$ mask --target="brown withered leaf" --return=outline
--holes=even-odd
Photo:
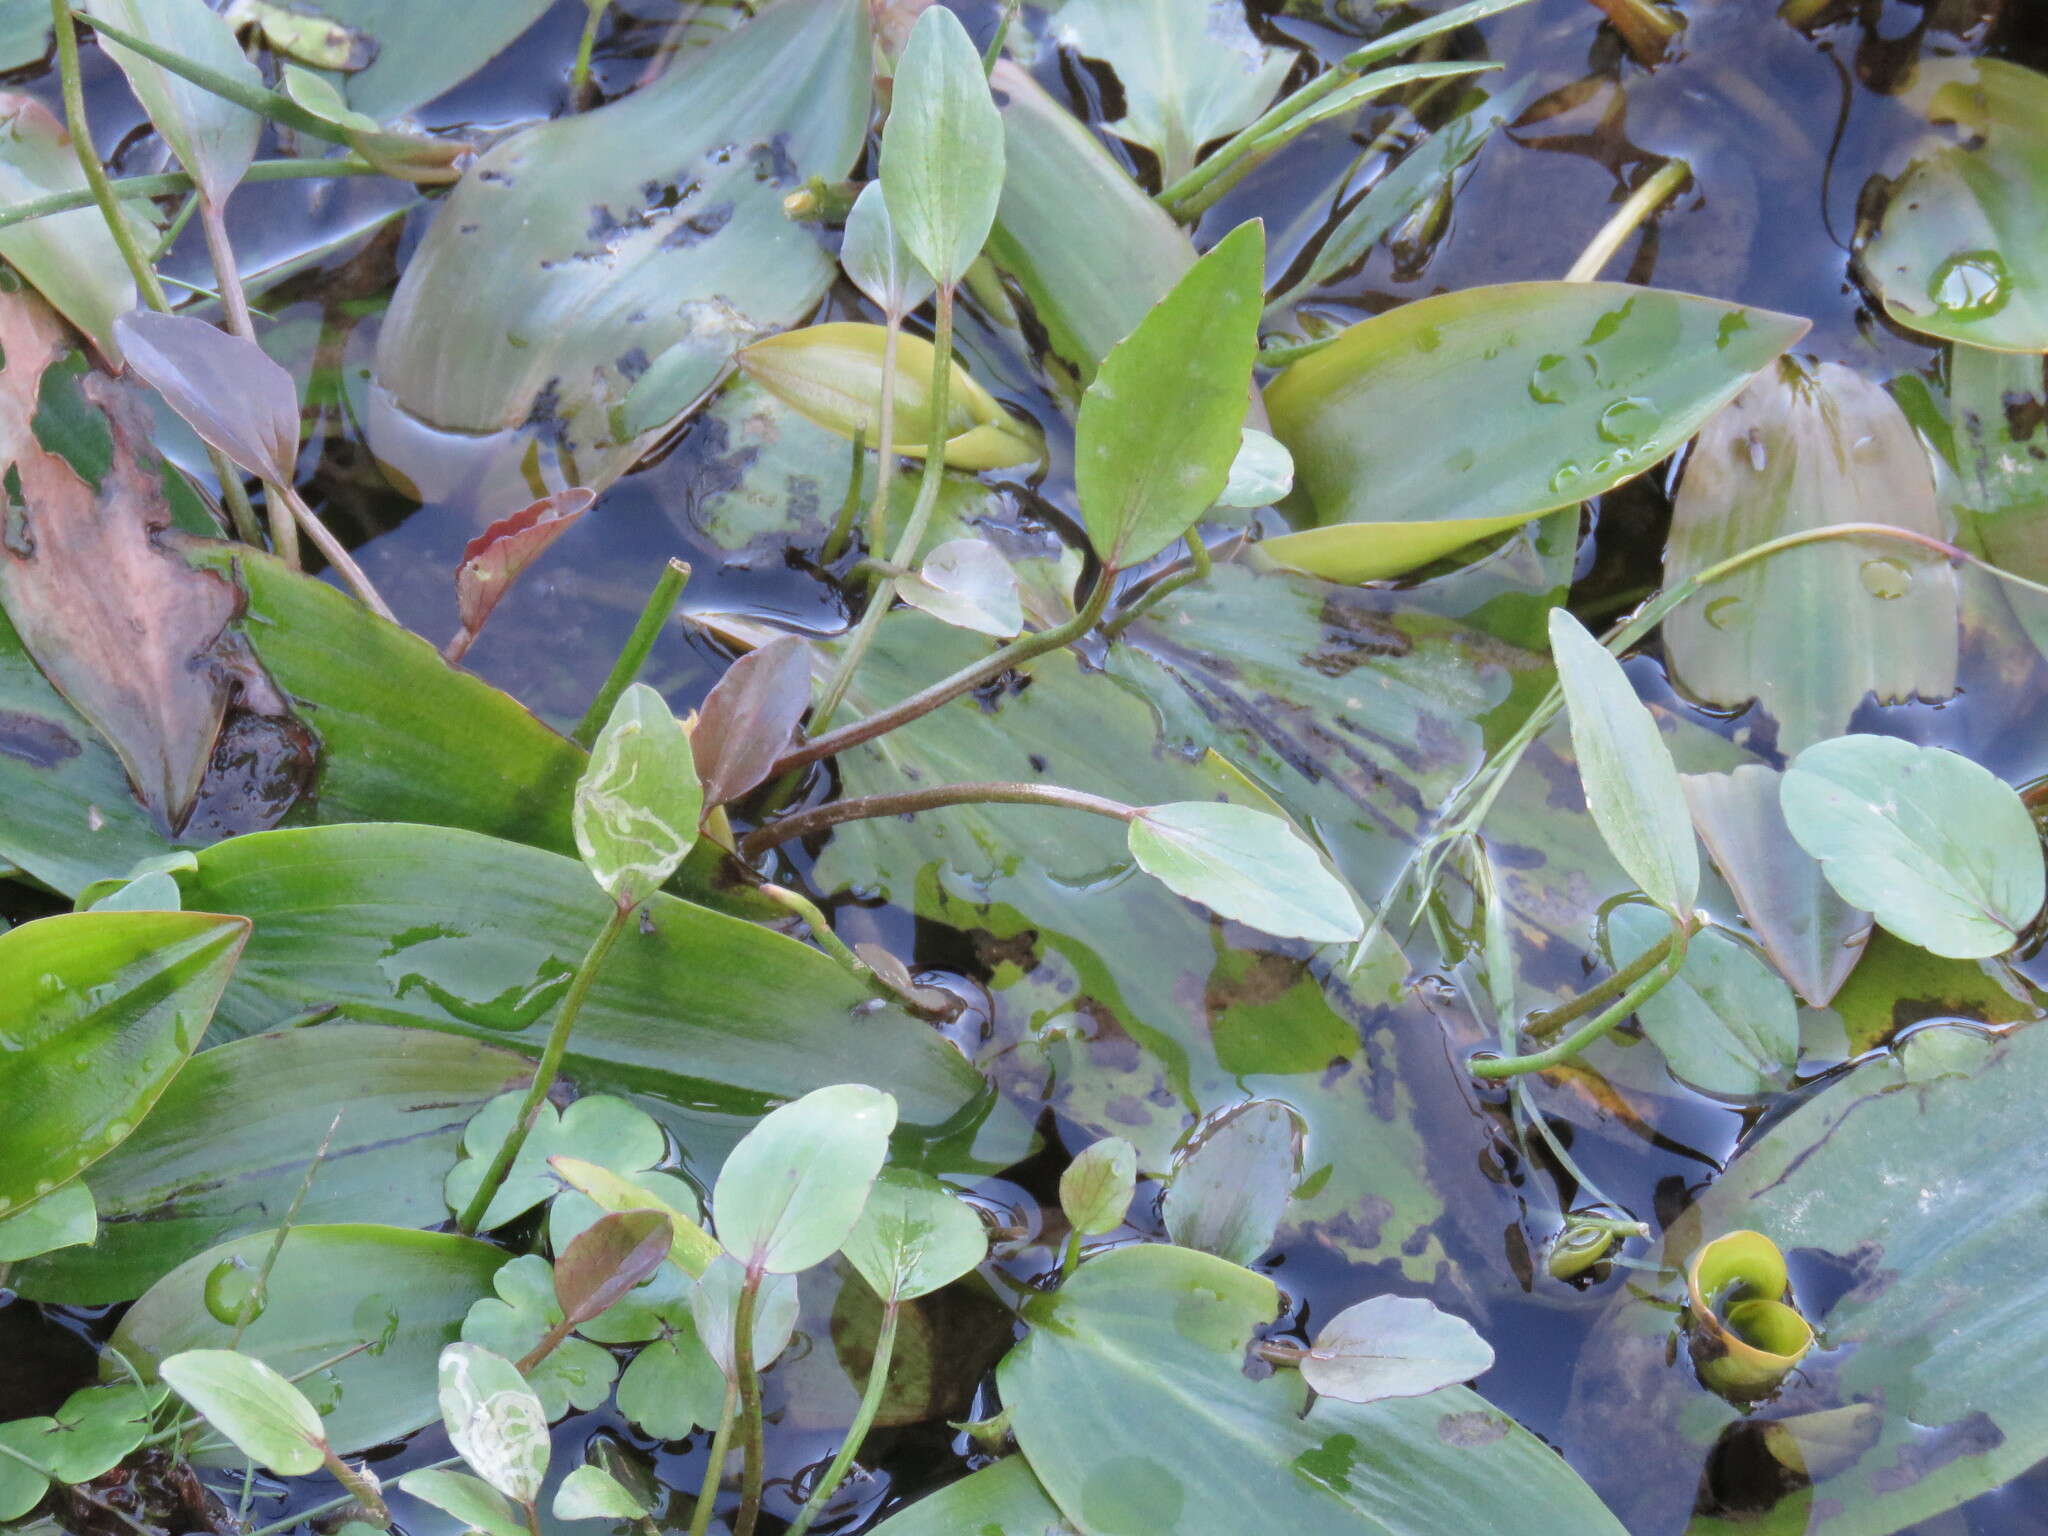
[[[536,501],[511,516],[496,521],[465,546],[463,559],[456,572],[457,605],[460,628],[443,653],[449,662],[459,661],[477,637],[493,609],[523,572],[586,512],[596,499],[593,491],[580,487],[560,491]]]
[[[201,786],[228,704],[239,684],[250,690],[257,713],[283,713],[281,704],[228,629],[240,601],[233,586],[217,574],[192,569],[177,552],[158,461],[149,446],[150,414],[136,393],[94,367],[50,308],[26,291],[0,295],[0,602],[44,675],[115,749],[141,797],[170,833],[182,828]]]

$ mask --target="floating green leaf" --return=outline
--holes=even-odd
[[[746,1277],[741,1263],[723,1255],[707,1269],[690,1295],[689,1304],[703,1348],[728,1380],[736,1374],[735,1351],[738,1300]],[[770,1271],[762,1278],[756,1303],[752,1355],[757,1368],[763,1368],[780,1356],[790,1342],[799,1312],[799,1293],[794,1276]]]
[[[1137,1169],[1137,1151],[1127,1139],[1112,1137],[1095,1141],[1074,1158],[1062,1172],[1059,1185],[1060,1207],[1073,1231],[1084,1236],[1100,1236],[1122,1225],[1135,1192]]]
[[[252,1460],[281,1476],[302,1476],[319,1469],[326,1457],[326,1433],[319,1414],[298,1388],[259,1359],[228,1350],[200,1348],[163,1359],[159,1369],[163,1379],[206,1418],[210,1425]]]
[[[1241,225],[1202,258],[1108,355],[1082,400],[1076,435],[1075,489],[1093,546],[1106,564],[1121,568],[1149,559],[1185,534],[1222,495],[1240,444],[1256,342],[1263,267],[1263,227]]]
[[[1303,1378],[1318,1394],[1356,1403],[1422,1396],[1477,1376],[1492,1368],[1495,1353],[1465,1320],[1442,1312],[1426,1300],[1382,1295],[1347,1307],[1321,1326],[1299,1368]]]
[[[1217,501],[1218,508],[1249,509],[1270,505],[1283,499],[1293,487],[1293,461],[1285,447],[1267,433],[1246,426],[1242,431],[1239,448],[1231,463],[1227,482]]]
[[[1161,1202],[1161,1214],[1170,1240],[1180,1246],[1213,1254],[1244,1266],[1254,1263],[1272,1247],[1277,1230],[1302,1173],[1304,1126],[1299,1112],[1278,1099],[1252,1099],[1229,1107],[1199,1124],[1179,1153]]]
[[[772,1111],[732,1149],[720,1171],[712,1198],[715,1232],[729,1254],[751,1269],[792,1275],[821,1262],[842,1247],[859,1218],[869,1189],[881,1167],[897,1117],[897,1102],[887,1093],[854,1083],[818,1089]]]
[[[549,1159],[558,1155],[584,1159],[620,1173],[652,1168],[668,1151],[662,1131],[651,1115],[613,1094],[582,1097],[562,1112],[543,1101],[512,1165],[492,1199],[480,1225],[487,1230],[504,1224],[557,1193],[563,1187],[550,1168]],[[525,1092],[515,1089],[495,1097],[464,1127],[461,1158],[446,1175],[444,1194],[449,1211],[465,1210],[517,1120]]]
[[[899,320],[932,296],[934,283],[899,236],[889,213],[885,191],[880,181],[869,181],[857,196],[844,224],[840,263],[855,285],[890,316]]]
[[[937,1290],[973,1270],[987,1254],[989,1235],[978,1213],[935,1178],[910,1169],[886,1169],[871,1188],[860,1219],[844,1244],[844,1255],[879,1298],[890,1303],[913,1299]]]
[[[1004,131],[976,49],[956,16],[940,5],[919,16],[896,69],[890,114],[882,135],[881,180],[898,235],[925,271],[941,286],[955,285],[978,255],[992,225],[1003,181]]]
[[[7,984],[0,1006],[0,1036],[9,1046],[0,1080],[0,1214],[13,1214],[54,1191],[116,1148],[131,1135],[197,1046],[250,930],[245,920],[201,913],[114,913],[65,914],[22,925],[0,936],[0,976]]]
[[[167,1395],[166,1387],[125,1384],[83,1388],[71,1394],[53,1417],[37,1417],[0,1423],[0,1519],[12,1520],[27,1512],[41,1499],[51,1481],[73,1484],[90,1482],[116,1467],[152,1432],[155,1412]]]
[[[454,1516],[466,1529],[480,1532],[484,1536],[531,1536],[521,1518],[499,1492],[481,1479],[450,1470],[424,1467],[404,1474],[397,1482],[402,1491]]]
[[[74,1179],[9,1217],[0,1218],[0,1264],[12,1264],[63,1249],[93,1244],[99,1230],[98,1208],[91,1190],[81,1179]],[[21,1292],[19,1277],[10,1270],[9,1288]]]
[[[1518,283],[1433,296],[1351,326],[1327,347],[1283,370],[1265,392],[1274,435],[1293,452],[1299,486],[1320,526],[1263,542],[1262,551],[1277,562],[1337,580],[1357,581],[1400,574],[1531,518],[1608,490],[1657,464],[1807,329],[1804,320],[1682,294],[1606,283]]]
[[[1795,759],[1781,783],[1781,801],[1790,830],[1846,902],[1870,911],[1882,926],[1935,954],[1963,959],[1995,955],[2010,948],[2043,905],[2044,859],[2031,817],[2017,794],[1989,771],[1956,753],[1885,737],[1852,734],[1810,747]]]
[[[905,602],[953,626],[1004,639],[1015,637],[1022,629],[1023,617],[1016,573],[995,546],[983,539],[953,539],[934,547],[914,576],[898,581],[897,593]]]
[[[1961,486],[1955,499],[1957,516],[1986,557],[2002,569],[2037,582],[2048,576],[2048,464],[2034,439],[2048,415],[2048,359],[2033,353],[2008,353],[1959,344],[1952,348],[1949,368],[1950,422]],[[2012,613],[2040,650],[2048,650],[2048,609],[2039,595],[2010,590]]]
[[[635,1520],[645,1518],[650,1512],[632,1493],[601,1467],[587,1464],[575,1468],[567,1474],[556,1490],[551,1509],[556,1518],[568,1520],[592,1519]]]
[[[578,851],[600,887],[623,908],[640,904],[666,883],[696,841],[703,796],[688,737],[657,691],[635,682],[619,698],[593,748],[589,765],[576,790],[574,820]]]
[[[1188,802],[1144,808],[1129,823],[1129,847],[1139,865],[1183,898],[1201,903],[1220,915],[1273,934],[1321,943],[1355,941],[1365,926],[1354,899],[1307,842],[1282,819],[1247,807],[1220,803]]]
[[[455,1342],[441,1352],[438,1368],[440,1412],[452,1446],[488,1484],[518,1504],[531,1505],[537,1501],[549,1458],[548,1424],[539,1400],[509,1360],[472,1344]]]
[[[292,0],[281,8],[301,26],[323,19],[349,29],[350,71],[336,78],[354,108],[381,121],[407,114],[464,80],[510,44],[546,10],[548,0],[461,0],[457,3],[425,10],[410,0],[319,0],[317,15]],[[275,48],[280,44],[266,7],[265,32]]]
[[[1640,701],[1621,666],[1565,608],[1557,608],[1550,617],[1551,647],[1570,716],[1571,736],[1590,813],[1618,863],[1651,899],[1677,921],[1690,922],[1698,893],[1699,871],[1695,834],[1675,766],[1653,715]]]
[[[1797,1004],[1785,982],[1752,949],[1724,930],[1710,925],[1692,936],[1679,973],[1636,1010],[1644,1032],[1662,1051],[1673,1075],[1697,1089],[1747,1099],[1783,1087],[1800,1053]],[[1670,917],[1646,905],[1628,902],[1608,915],[1605,938],[1613,962],[1618,969],[1637,959],[1670,933]]]
[[[979,1536],[1075,1536],[1074,1528],[1066,1523],[1033,1474],[1025,1457],[1012,1455],[920,1499],[875,1528],[874,1536],[959,1536],[966,1531]]]

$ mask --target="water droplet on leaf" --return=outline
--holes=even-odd
[[[1603,411],[1596,424],[1597,433],[1605,441],[1624,446],[1636,444],[1653,431],[1656,423],[1656,409],[1653,401],[1643,397],[1625,397],[1612,403]]]
[[[1528,392],[1532,400],[1540,404],[1563,404],[1570,392],[1570,384],[1566,373],[1570,360],[1559,354],[1548,354],[1539,360],[1528,383]]]
[[[1862,565],[1860,574],[1863,587],[1873,596],[1883,600],[1897,599],[1907,594],[1912,584],[1912,574],[1905,565],[1891,558],[1878,558],[1867,561]]]
[[[1718,630],[1727,630],[1736,623],[1744,600],[1739,596],[1725,595],[1708,601],[1704,610],[1704,616],[1709,625]]]
[[[1986,318],[2002,309],[2010,296],[2011,284],[2003,259],[1994,251],[1982,250],[1959,253],[1942,262],[1929,279],[1928,294],[1943,315],[1955,319]]]
[[[257,1291],[258,1271],[241,1258],[230,1258],[217,1263],[209,1272],[203,1285],[203,1302],[210,1315],[222,1325],[232,1327],[240,1321],[243,1307]],[[262,1314],[263,1304],[259,1298],[250,1314],[252,1320]]]

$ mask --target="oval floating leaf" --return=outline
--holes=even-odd
[[[727,1252],[746,1267],[791,1275],[818,1264],[839,1250],[859,1218],[869,1190],[881,1168],[897,1118],[897,1102],[887,1093],[855,1083],[820,1088],[767,1114],[731,1151],[720,1171],[713,1194],[714,1229]]]
[[[1121,1136],[1097,1140],[1081,1152],[1060,1175],[1059,1190],[1061,1208],[1072,1229],[1083,1236],[1096,1236],[1112,1231],[1123,1222],[1135,1192],[1137,1169],[1136,1148]]]
[[[842,266],[854,284],[886,313],[899,321],[933,294],[934,284],[897,233],[890,215],[882,182],[868,181],[856,198],[845,222],[840,256]]]
[[[933,6],[919,17],[896,68],[890,113],[882,135],[880,177],[898,235],[922,267],[941,287],[956,284],[978,255],[993,221],[1003,181],[1004,131],[978,53],[956,16],[943,6]]]
[[[723,1255],[708,1268],[690,1294],[689,1305],[703,1348],[730,1381],[736,1373],[734,1349],[738,1298],[746,1276],[740,1263]],[[764,1368],[780,1355],[792,1337],[799,1310],[799,1291],[793,1275],[770,1272],[763,1277],[756,1301],[753,1352],[755,1367]]]
[[[885,1169],[870,1191],[862,1215],[844,1245],[845,1256],[877,1296],[888,1302],[910,1300],[935,1291],[974,1269],[988,1253],[988,1233],[978,1213],[933,1176],[907,1169]]]
[[[1687,295],[1618,284],[1557,282],[1484,287],[1423,299],[1347,328],[1332,344],[1284,369],[1265,391],[1273,434],[1293,452],[1299,484],[1322,527],[1263,541],[1262,551],[1276,562],[1334,580],[1359,581],[1402,574],[1481,538],[1610,489],[1660,462],[1808,328],[1804,320]]]
[[[325,1429],[318,1413],[298,1388],[260,1360],[228,1350],[202,1349],[177,1354],[161,1362],[161,1378],[197,1409],[212,1426],[252,1460],[281,1476],[304,1476],[318,1469],[326,1459]]]
[[[198,913],[92,913],[42,918],[0,935],[0,1041],[6,1045],[0,1077],[0,1215],[12,1214],[59,1188],[127,1140],[196,1048],[251,929],[245,919]]]
[[[1129,850],[1140,866],[1180,896],[1203,904],[1219,915],[1273,934],[1321,943],[1356,941],[1365,928],[1354,899],[1313,850],[1288,823],[1264,812],[1225,803],[1187,802],[1141,809],[1129,824]]]
[[[1674,1077],[1705,1092],[1746,1099],[1784,1086],[1799,1053],[1798,1007],[1784,980],[1749,947],[1721,928],[1708,926],[1691,936],[1679,973],[1637,1008],[1636,1016],[1646,1034],[1662,1051]],[[1626,903],[1609,914],[1604,936],[1611,960],[1618,969],[1637,959],[1670,933],[1669,916],[1641,903]]]
[[[1256,1099],[1231,1106],[1199,1125],[1177,1158],[1161,1204],[1161,1214],[1171,1242],[1183,1246],[1249,1266],[1269,1250],[1302,1171],[1305,1129],[1299,1112],[1276,1099]]]
[[[1264,232],[1256,222],[1237,227],[1194,265],[1109,354],[1082,399],[1076,430],[1075,489],[1091,542],[1106,565],[1120,569],[1148,559],[1181,537],[1213,506],[1226,487],[1241,441],[1263,294]]]
[[[1569,711],[1572,742],[1591,815],[1619,865],[1655,903],[1678,921],[1690,922],[1697,898],[1699,875],[1696,840],[1677,772],[1653,715],[1640,701],[1619,663],[1562,607],[1551,610],[1549,628],[1553,657]]]
[[[1023,614],[1015,570],[995,547],[984,539],[953,539],[932,548],[914,577],[898,581],[897,594],[906,602],[956,627],[1005,639],[1016,636],[1022,630]]]
[[[706,808],[732,803],[759,784],[789,743],[811,699],[811,649],[801,637],[785,634],[737,658],[706,695],[690,735],[693,756],[700,771]]]
[[[1848,735],[1810,747],[1796,758],[1781,782],[1781,803],[1791,832],[1847,903],[1870,911],[1882,926],[1913,944],[1950,958],[1985,958],[2009,950],[2040,909],[2044,898],[2044,867],[2040,842],[2027,808],[2016,793],[1988,770],[1953,752],[1874,735]]]
[[[549,1458],[548,1421],[538,1398],[511,1362],[492,1352],[472,1344],[454,1342],[441,1351],[438,1370],[440,1412],[452,1446],[487,1483],[516,1503],[530,1506],[537,1501]]]
[[[117,318],[114,329],[129,366],[164,397],[167,403],[207,442],[250,473],[273,483],[292,483],[299,438],[299,400],[292,377],[256,345],[195,317],[134,310]]]
[[[636,905],[654,894],[674,873],[696,840],[703,797],[688,737],[659,694],[645,684],[634,683],[620,697],[592,750],[588,767],[575,792],[574,823],[578,851],[598,884],[622,906]]]
[[[1494,1364],[1494,1351],[1464,1319],[1444,1313],[1425,1300],[1381,1295],[1342,1310],[1320,1329],[1299,1368],[1305,1381],[1320,1394],[1355,1403],[1421,1396],[1481,1375]]]

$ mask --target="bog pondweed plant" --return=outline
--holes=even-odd
[[[2038,1004],[2029,979],[2045,874],[2025,777],[2040,579],[2041,276],[2028,244],[2048,181],[2048,86],[1959,45],[1899,89],[1931,136],[1869,193],[1854,255],[1874,316],[1947,348],[1945,366],[1890,377],[1732,278],[1712,296],[1602,277],[1727,191],[1719,156],[1644,152],[1564,273],[1391,299],[1472,214],[1461,177],[1609,89],[1650,94],[1718,46],[1681,4],[1481,0],[1358,17],[1136,0],[983,10],[798,0],[751,8],[574,5],[561,115],[484,142],[409,121],[540,15],[538,0],[417,15],[379,0],[51,0],[57,114],[23,96],[0,108],[0,450],[9,492],[0,558],[0,845],[19,922],[0,942],[0,1267],[29,1302],[106,1308],[99,1379],[0,1423],[0,1521],[35,1529],[469,1529],[504,1536],[585,1520],[641,1530],[1146,1533],[1718,1530],[1746,1520],[1885,1536],[2017,1477],[2046,1454]],[[687,480],[695,631],[739,654],[687,715],[665,658],[691,567],[669,560],[597,688],[576,677],[559,733],[455,663],[493,656],[522,601],[621,527],[617,479]],[[374,348],[320,338],[301,380],[291,271],[227,217],[239,187],[379,176],[415,222]],[[382,549],[359,561],[309,456],[308,408],[357,420],[393,487],[469,513],[445,649],[404,631],[420,584]],[[1545,1442],[1470,1389],[1576,1307],[1586,1327]],[[1573,580],[1659,465],[1677,489],[1661,569],[1620,594]],[[177,171],[115,176],[91,136],[94,46],[116,64]],[[726,570],[768,551],[792,581],[829,577],[842,630],[724,611]],[[1693,1117],[1742,1122],[1704,1185],[1652,1159]],[[220,504],[151,444],[155,405],[209,445]],[[1595,88],[1522,67],[1558,30],[1599,41]],[[1047,89],[1083,68],[1118,84],[1100,136]],[[1806,4],[1744,23],[1801,51],[1842,20]],[[1908,739],[1992,699],[1999,739]],[[1313,220],[1275,187],[1341,167]],[[298,573],[302,537],[349,591]],[[211,279],[179,254],[189,217]]]

